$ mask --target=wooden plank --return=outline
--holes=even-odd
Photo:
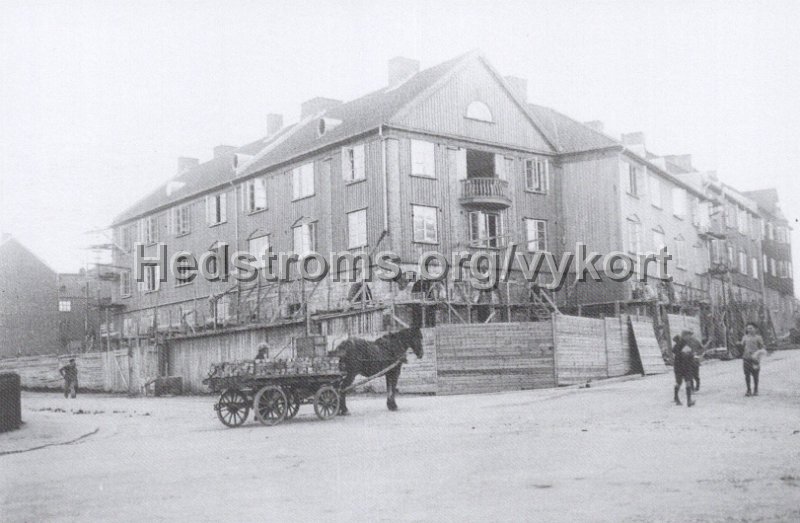
[[[642,364],[644,374],[656,374],[665,373],[669,370],[665,364],[663,358],[659,344],[655,334],[652,322],[648,319],[642,318],[636,319],[630,318],[629,320],[634,338],[635,346],[637,350]]]

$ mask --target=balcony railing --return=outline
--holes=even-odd
[[[510,206],[511,202],[509,195],[508,182],[497,178],[476,178],[465,179],[461,181],[462,187],[460,200],[462,205],[486,208],[504,208]]]

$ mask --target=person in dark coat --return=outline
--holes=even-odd
[[[59,371],[65,381],[64,390],[64,394],[65,398],[71,397],[76,398],[78,387],[78,369],[74,359],[70,359],[68,364],[61,368]]]
[[[685,344],[691,347],[693,355],[692,368],[692,385],[695,392],[700,390],[700,369],[701,359],[706,349],[706,345],[703,344],[695,337],[693,332],[689,330],[684,330],[682,334]]]
[[[672,340],[676,342],[673,347],[674,361],[674,370],[676,382],[674,389],[674,402],[678,405],[682,405],[679,396],[681,385],[685,382],[685,386],[687,401],[687,406],[691,408],[695,403],[690,396],[693,388],[694,370],[694,356],[691,346],[688,345],[684,336],[677,336]]]

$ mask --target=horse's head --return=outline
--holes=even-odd
[[[406,338],[408,344],[407,348],[410,348],[417,357],[420,360],[423,356],[422,332],[420,328],[416,327],[413,327],[405,330]]]

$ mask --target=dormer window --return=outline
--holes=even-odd
[[[467,106],[466,117],[470,119],[487,122],[493,122],[492,114],[489,108],[485,103],[478,101],[473,101]]]

